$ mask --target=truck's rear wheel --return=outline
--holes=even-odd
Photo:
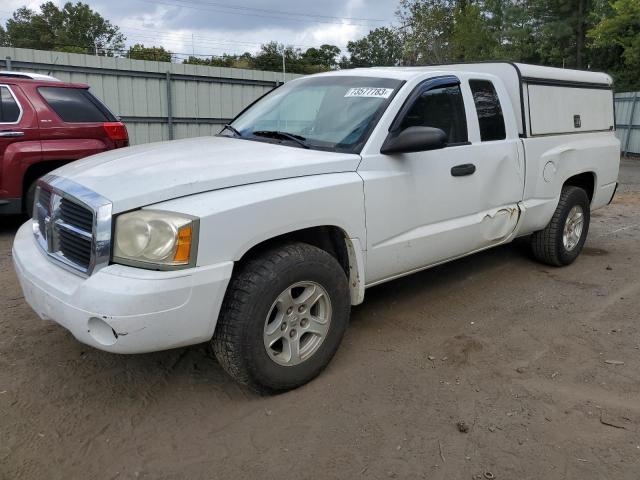
[[[583,247],[588,233],[590,218],[590,208],[588,196],[583,189],[573,186],[567,186],[562,189],[559,203],[551,220],[545,229],[534,233],[531,238],[531,245],[535,258],[544,263],[555,266],[562,266],[570,264],[577,258]]]
[[[350,313],[350,298],[347,279],[344,271],[334,257],[319,248],[303,243],[294,243],[269,250],[241,265],[231,281],[222,308],[212,343],[213,350],[220,364],[234,379],[260,392],[274,392],[288,390],[303,385],[319,374],[330,361],[337,349],[347,326]]]

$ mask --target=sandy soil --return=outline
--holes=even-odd
[[[10,244],[19,219],[0,219],[0,479],[120,479],[131,478],[194,479],[421,478],[450,480],[482,478],[511,479],[638,479],[640,475],[640,254],[640,161],[625,161],[621,173],[622,186],[614,204],[594,214],[587,247],[576,264],[558,270],[534,263],[520,245],[505,246],[367,291],[366,303],[354,309],[352,323],[340,351],[326,372],[305,388],[275,397],[258,397],[234,385],[201,346],[138,356],[117,356],[84,347],[57,325],[39,320],[24,302],[11,265]]]

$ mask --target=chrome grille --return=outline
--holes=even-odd
[[[109,260],[111,227],[111,203],[97,194],[69,180],[53,175],[49,175],[39,181],[35,202],[34,233],[41,247],[47,252],[49,256],[68,268],[89,275],[97,268],[107,265]]]
[[[93,225],[93,212],[90,210],[82,206],[75,203],[68,199],[63,197],[61,200],[59,214],[61,220],[68,224],[87,232],[91,232]]]
[[[45,223],[46,218],[50,213],[51,191],[44,189],[40,189],[36,200],[35,209],[35,217],[39,224],[39,228],[40,234],[46,238]]]
[[[59,254],[77,265],[83,269],[88,270],[91,260],[94,215],[92,211],[63,197],[60,200],[59,207],[56,214],[53,231]]]

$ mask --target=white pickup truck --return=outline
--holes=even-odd
[[[340,71],[300,78],[281,86],[249,106],[217,136],[158,143],[105,152],[60,168],[39,181],[33,219],[19,229],[12,249],[15,266],[26,300],[41,317],[58,322],[82,342],[110,352],[138,354],[208,341],[223,368],[237,380],[259,391],[276,392],[300,386],[318,374],[335,354],[347,326],[351,307],[364,301],[365,288],[528,235],[536,258],[555,267],[570,264],[581,251],[588,232],[590,211],[608,204],[616,191],[619,162],[619,143],[614,134],[612,80],[607,74],[506,63],[480,63],[406,68],[377,68]]]

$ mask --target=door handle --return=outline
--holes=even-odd
[[[461,164],[451,168],[451,175],[455,177],[471,175],[476,171],[476,166],[473,164]]]
[[[0,131],[0,137],[7,138],[12,138],[24,136],[24,132],[20,131]]]

